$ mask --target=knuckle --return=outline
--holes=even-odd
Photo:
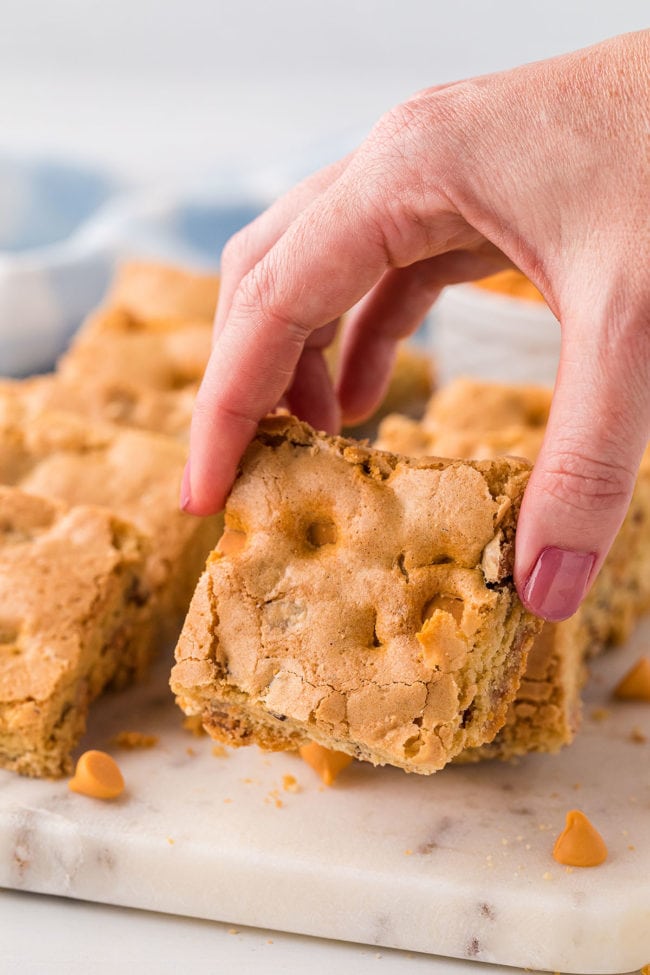
[[[577,449],[565,449],[547,458],[543,472],[545,491],[565,505],[578,511],[613,511],[628,505],[635,479],[634,473],[623,466],[604,458],[596,458]]]
[[[266,323],[281,331],[290,344],[295,344],[301,348],[305,343],[312,330],[308,324],[298,321],[282,298],[283,290],[279,275],[268,255],[265,260],[258,263],[248,272],[242,282],[236,301],[247,316],[252,316],[261,323]]]
[[[240,401],[231,404],[198,395],[195,401],[193,409],[193,420],[200,422],[208,421],[211,425],[218,416],[238,425],[248,427],[257,425],[259,418],[253,409],[248,409],[246,404]]]

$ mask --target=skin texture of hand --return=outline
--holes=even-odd
[[[638,466],[650,433],[650,31],[618,38],[567,56],[422,92],[384,116],[355,153],[301,183],[228,243],[222,259],[222,284],[213,351],[195,406],[191,437],[191,462],[184,480],[182,507],[198,515],[222,508],[240,458],[261,417],[282,401],[317,428],[337,431],[342,416],[350,423],[370,414],[385,391],[397,342],[415,330],[442,287],[516,265],[535,283],[562,324],[562,352],[548,429],[523,502],[517,534],[515,580],[524,603],[538,615],[557,620],[572,615],[595,577],[627,510]],[[322,355],[340,317],[354,307],[345,325],[340,376],[334,391]]]

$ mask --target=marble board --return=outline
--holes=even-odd
[[[650,651],[650,619],[646,619],[628,644],[595,662],[587,694],[583,728],[573,746],[557,756],[530,756],[516,763],[452,767],[430,778],[354,763],[329,790],[297,756],[244,749],[215,756],[212,742],[185,731],[167,688],[168,662],[164,661],[148,683],[97,702],[83,747],[106,748],[118,758],[128,787],[121,799],[106,803],[69,792],[67,782],[36,781],[0,771],[0,886],[460,958],[566,973],[623,973],[650,963],[650,705],[613,702],[610,688],[639,656]],[[569,870],[551,859],[552,845],[570,807],[584,810],[606,838],[611,856],[601,868]],[[124,729],[157,735],[157,744],[148,750],[117,751],[111,740]],[[298,791],[285,791],[282,780],[287,774],[297,779]]]

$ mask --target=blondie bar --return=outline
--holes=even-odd
[[[638,615],[650,605],[650,451],[646,452],[627,517],[598,577],[582,607],[573,618],[558,624],[545,624],[530,653],[527,670],[505,724],[493,742],[463,754],[465,760],[495,756],[506,758],[531,751],[555,751],[572,740],[580,719],[580,693],[586,674],[585,660],[609,644],[623,641],[629,634]],[[400,416],[389,417],[381,424],[377,446],[418,456],[434,454],[483,459],[509,454],[524,456],[533,461],[539,452],[550,405],[551,391],[535,387],[511,386],[458,379],[433,397],[421,424]]]
[[[232,745],[258,744],[271,749],[294,749],[310,740],[377,764],[390,764],[425,774],[441,768],[465,748],[491,741],[505,720],[507,708],[516,691],[532,639],[541,624],[521,607],[511,579],[516,517],[530,467],[512,458],[485,462],[418,460],[381,452],[347,440],[319,434],[290,416],[266,418],[247,452],[226,507],[224,533],[196,589],[178,646],[171,685],[184,712],[202,715],[205,728],[215,738]]]
[[[126,310],[110,308],[96,312],[85,322],[68,351],[59,361],[56,373],[19,382],[1,384],[0,389],[9,393],[12,387],[21,396],[28,396],[40,410],[67,410],[82,413],[87,417],[155,431],[183,439],[188,433],[194,399],[210,353],[212,328],[208,322],[176,319],[143,319]]]
[[[123,683],[142,672],[152,648],[146,594],[140,589],[146,545],[136,530],[104,509],[84,506],[70,508],[12,487],[0,487],[0,766],[31,776],[58,776],[71,770],[70,752],[84,731],[89,702],[109,683]]]
[[[105,305],[121,308],[139,318],[154,319],[173,319],[203,321],[212,324],[219,292],[219,278],[217,274],[199,273],[158,262],[147,260],[129,260],[120,265],[105,300]]]
[[[196,519],[178,510],[179,487],[186,456],[183,446],[170,438],[148,432],[89,421],[77,414],[62,412],[39,412],[30,401],[0,392],[0,483],[15,485],[33,493],[62,500],[68,504],[93,504],[107,507],[118,516],[133,523],[150,541],[143,588],[151,594],[164,632],[173,631],[184,613],[205,560],[221,530],[221,518]]]

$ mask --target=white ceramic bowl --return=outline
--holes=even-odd
[[[550,385],[554,383],[559,358],[561,333],[559,323],[546,304],[521,299],[486,290],[471,284],[464,284],[446,288],[436,304],[430,318],[429,345],[437,361],[441,381],[446,382],[461,374],[494,381],[532,383]]]

